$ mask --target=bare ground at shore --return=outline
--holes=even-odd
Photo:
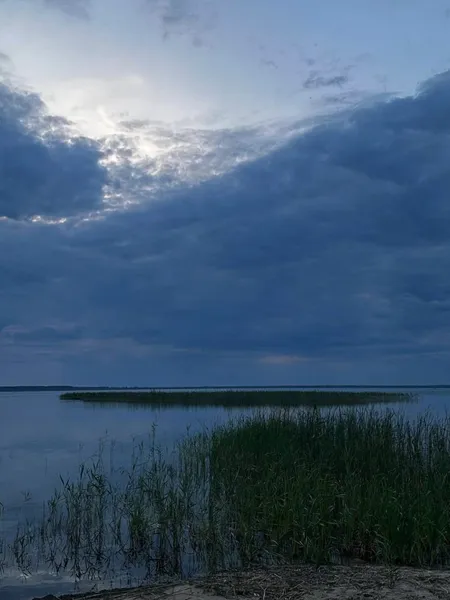
[[[60,600],[221,600],[225,599],[248,600],[373,600],[377,599],[390,600],[450,600],[450,570],[433,570],[403,567],[387,567],[364,564],[356,564],[347,566],[325,566],[317,567],[308,565],[280,566],[263,569],[233,571],[177,583],[145,586],[129,589],[121,589],[85,594],[60,596]],[[46,596],[44,600],[58,600],[53,596]]]

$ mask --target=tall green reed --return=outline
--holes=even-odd
[[[253,536],[255,531],[263,531],[267,546],[291,558],[318,561],[330,560],[332,552],[373,561],[413,564],[436,564],[448,561],[450,553],[450,460],[449,419],[442,423],[433,423],[422,416],[415,425],[390,410],[382,415],[373,410],[344,412],[340,409],[323,416],[318,409],[293,417],[289,411],[267,416],[263,415],[219,428],[214,432],[212,449],[213,471],[217,474],[223,494],[227,494],[230,519],[234,519],[251,557],[258,550]]]

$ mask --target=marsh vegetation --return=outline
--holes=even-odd
[[[61,394],[60,399],[71,401],[82,401],[90,403],[113,404],[127,403],[142,406],[151,405],[160,407],[189,406],[219,406],[233,408],[237,408],[265,406],[279,407],[290,406],[320,406],[353,405],[375,403],[386,403],[412,401],[417,397],[413,394],[399,391],[389,392],[384,392],[372,390],[366,391],[299,390],[231,390],[210,390],[164,391],[159,390],[139,391],[72,391]]]
[[[371,563],[434,567],[449,564],[450,548],[450,418],[438,421],[426,415],[411,423],[392,409],[381,413],[373,409],[336,409],[324,415],[319,409],[259,411],[249,417],[242,417],[200,433],[186,436],[170,453],[158,446],[155,430],[145,443],[135,444],[129,468],[114,466],[114,448],[101,447],[94,460],[81,466],[76,480],[63,479],[44,507],[41,520],[19,523],[15,539],[3,547],[1,560],[11,560],[26,573],[44,565],[56,572],[69,572],[76,578],[109,578],[112,573],[140,571],[142,581],[162,577],[178,577],[258,564],[309,562],[319,564],[355,557]]]

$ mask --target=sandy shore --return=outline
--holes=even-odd
[[[325,566],[317,568],[310,565],[288,566],[222,573],[199,579],[172,584],[156,585],[94,593],[61,596],[58,600],[220,600],[226,599],[253,600],[371,600],[377,599],[396,600],[419,600],[450,599],[450,570],[432,570],[403,567],[393,568],[379,566],[358,564],[349,566]],[[36,600],[57,600],[56,596],[47,596]]]

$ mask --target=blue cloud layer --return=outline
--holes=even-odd
[[[444,73],[425,82],[412,97],[368,100],[354,108],[324,118],[264,155],[201,183],[171,190],[163,187],[156,201],[143,202],[132,210],[105,214],[100,220],[54,226],[8,221],[0,222],[1,325],[19,344],[43,344],[51,352],[73,356],[79,365],[83,337],[94,348],[104,348],[109,340],[126,340],[125,348],[161,348],[168,353],[179,350],[211,356],[288,357],[292,360],[334,361],[366,361],[416,359],[414,370],[426,356],[447,357],[450,332],[450,271],[449,208],[446,192],[449,186],[450,123],[448,116],[450,73]],[[41,165],[39,182],[53,191],[49,213],[68,214],[100,205],[100,191],[105,175],[98,163],[98,149],[83,140],[75,153],[61,141],[48,153],[36,133],[27,137],[20,115],[41,114],[40,102],[3,90],[9,148],[23,147],[25,160],[17,160],[20,179],[1,179],[9,202],[0,205],[14,219],[45,207],[42,193],[26,194],[26,190],[41,190],[34,182],[35,164]],[[91,185],[80,174],[92,172]],[[132,177],[131,169],[126,168],[121,176]],[[71,173],[64,181],[59,173]]]
[[[105,168],[100,165],[102,154],[97,144],[86,138],[70,138],[66,133],[64,120],[46,115],[44,104],[37,94],[29,93],[13,88],[6,83],[0,82],[0,217],[18,219],[37,216],[65,217],[98,209],[103,204],[103,188],[107,182],[107,173]]]

